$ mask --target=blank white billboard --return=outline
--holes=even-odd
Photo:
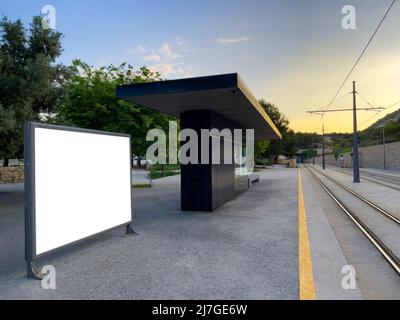
[[[34,217],[32,221],[34,254],[36,256],[118,226],[130,223],[132,219],[131,206],[131,176],[130,153],[130,137],[126,135],[118,135],[99,133],[82,129],[64,129],[40,126],[33,126],[32,171],[32,206]]]

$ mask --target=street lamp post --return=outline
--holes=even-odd
[[[324,170],[326,169],[325,158],[325,145],[324,128],[324,124],[322,127],[322,169]]]
[[[383,148],[383,169],[386,170],[386,156],[385,139],[385,126],[384,124],[382,128],[382,132]]]
[[[313,146],[312,153],[313,151],[312,157],[313,165],[315,165],[315,143]]]
[[[387,124],[383,124],[377,127],[378,128],[382,128],[382,138],[383,154],[383,168],[385,171],[387,167],[386,164],[386,144],[385,129],[385,125]]]

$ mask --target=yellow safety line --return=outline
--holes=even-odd
[[[299,300],[315,300],[315,289],[314,284],[312,263],[310,246],[309,241],[305,207],[304,206],[304,202],[302,186],[302,181],[301,172],[298,168],[298,217],[299,239]]]

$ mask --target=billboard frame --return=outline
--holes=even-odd
[[[132,191],[132,172],[131,149],[131,136],[127,134],[103,131],[81,128],[57,125],[46,124],[34,122],[24,122],[24,188],[25,210],[25,257],[27,265],[27,274],[28,278],[37,279],[42,279],[43,276],[35,264],[35,260],[39,258],[76,244],[98,236],[102,234],[121,227],[126,226],[125,234],[130,235],[136,235],[133,229]],[[129,138],[129,150],[130,186],[130,201],[131,217],[129,221],[69,243],[39,254],[36,253],[36,231],[35,178],[35,128],[40,128],[65,131],[124,137]]]

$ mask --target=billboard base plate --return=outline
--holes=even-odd
[[[126,226],[126,230],[124,235],[122,236],[134,236],[139,234],[133,230],[133,224],[129,224]]]
[[[37,266],[35,266],[33,262],[29,261],[28,263],[27,261],[27,272],[28,278],[34,279],[37,280],[42,280],[43,278],[43,274],[38,270]]]

